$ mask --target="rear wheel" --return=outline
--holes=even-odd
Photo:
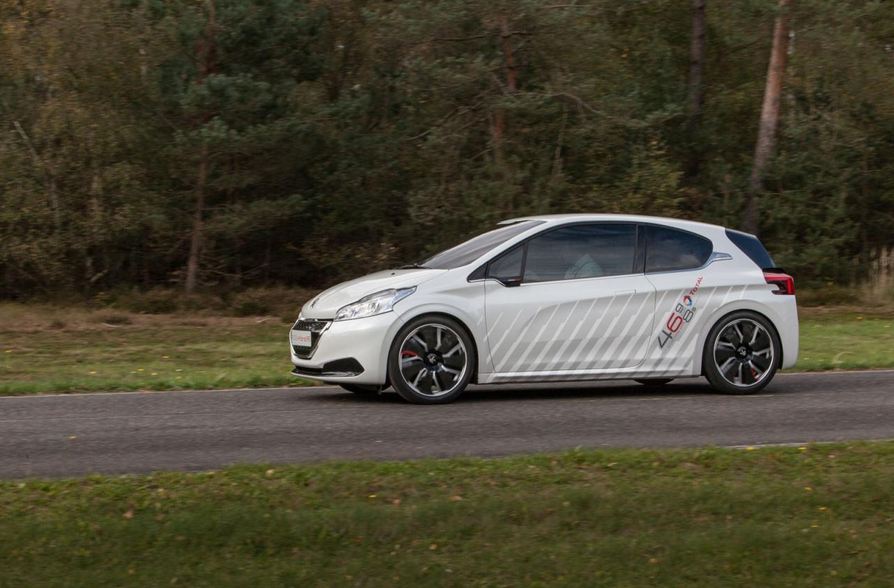
[[[445,316],[423,316],[411,321],[398,332],[390,349],[388,364],[390,379],[395,390],[407,401],[420,404],[435,404],[451,402],[463,392],[470,381],[475,370],[476,362],[472,340],[465,330],[457,321]]]
[[[643,385],[650,386],[661,386],[670,383],[674,378],[647,378],[645,379],[635,379],[634,381]]]
[[[726,316],[713,327],[708,335],[703,355],[704,372],[712,387],[717,391],[733,394],[751,394],[759,391],[769,384],[779,367],[781,358],[781,344],[775,328],[765,317],[750,311],[739,311]]]

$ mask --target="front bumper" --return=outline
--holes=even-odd
[[[350,357],[327,362],[319,369],[315,368],[295,366],[292,372],[293,375],[319,379],[328,378],[343,378],[360,376],[365,370],[356,358]]]
[[[302,353],[305,357],[300,357],[289,340],[291,360],[295,367],[292,373],[298,376],[326,382],[383,385],[387,378],[387,355],[391,340],[399,327],[399,317],[393,311],[376,316],[345,321],[332,321],[314,338],[315,346],[310,354]]]

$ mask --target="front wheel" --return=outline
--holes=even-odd
[[[463,327],[456,321],[446,316],[422,316],[407,323],[397,334],[390,349],[388,361],[388,373],[393,386],[400,396],[409,402],[420,404],[439,404],[453,401],[464,391],[475,371],[476,359],[471,338]]]
[[[737,311],[723,318],[712,328],[708,335],[703,355],[704,373],[712,387],[717,391],[732,394],[751,394],[759,391],[769,384],[779,367],[781,360],[781,343],[775,328],[766,318],[752,311]]]

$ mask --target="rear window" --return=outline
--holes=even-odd
[[[646,226],[646,257],[645,272],[650,273],[693,269],[703,266],[707,261],[713,251],[713,246],[710,240],[695,234],[663,226]]]
[[[726,234],[731,241],[755,263],[762,269],[769,269],[777,267],[772,258],[758,238],[753,235],[733,230],[727,229]]]

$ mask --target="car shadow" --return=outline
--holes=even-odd
[[[538,384],[478,386],[470,387],[459,400],[469,402],[533,399],[583,398],[609,398],[670,397],[682,395],[711,395],[716,394],[710,387],[697,381],[652,385],[614,381],[606,382]]]
[[[644,385],[630,381],[576,382],[485,385],[472,385],[456,402],[461,403],[492,402],[523,400],[548,400],[578,398],[589,398],[594,399],[662,397],[672,398],[676,396],[699,396],[724,398],[729,396],[714,391],[704,379],[682,379],[663,385]],[[356,395],[349,392],[328,388],[318,390],[314,397],[315,401],[338,403],[368,403],[372,404],[389,403],[407,405],[392,388],[377,395]],[[772,383],[768,388],[760,392],[759,395],[776,394]]]

